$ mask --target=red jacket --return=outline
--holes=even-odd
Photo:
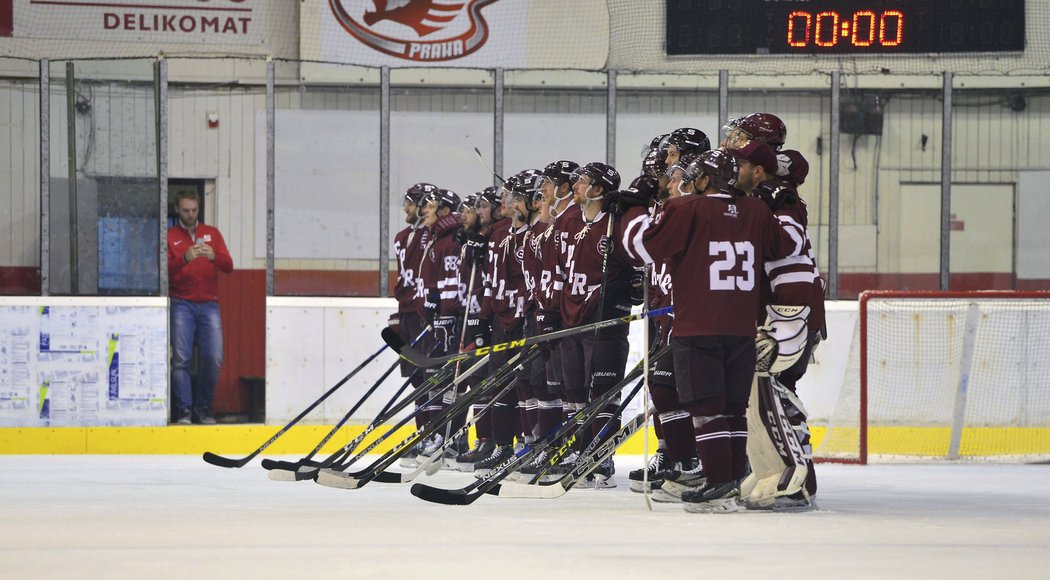
[[[195,233],[196,239],[191,238],[190,234],[180,223],[169,229],[167,238],[169,278],[169,296],[194,302],[217,301],[217,272],[231,273],[233,269],[232,259],[220,232],[214,227],[198,222]],[[185,252],[197,242],[208,244],[213,248],[215,255],[214,261],[199,257],[187,263],[184,258]]]

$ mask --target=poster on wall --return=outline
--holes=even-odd
[[[528,33],[527,18],[527,3],[515,0],[329,0],[320,9],[320,60],[370,66],[388,66],[523,67],[526,63]]]
[[[153,306],[119,304],[111,301],[76,304],[66,299],[60,304],[27,304],[24,298],[19,304],[11,300],[0,301],[0,317],[5,323],[0,329],[0,427],[67,426],[139,426],[167,424],[168,360],[167,309],[162,298]]]

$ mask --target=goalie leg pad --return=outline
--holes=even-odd
[[[748,499],[755,502],[765,502],[770,497],[797,493],[806,481],[808,459],[783,406],[781,397],[775,386],[775,377],[756,376],[752,388],[751,398],[747,413],[748,429],[747,450],[753,472],[758,481]],[[773,490],[769,490],[769,483],[773,483]]]

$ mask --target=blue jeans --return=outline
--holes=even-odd
[[[176,417],[192,413],[198,418],[209,414],[223,357],[223,342],[219,308],[217,302],[196,303],[172,297],[170,310],[173,353],[172,368],[172,380]],[[189,367],[195,341],[198,346],[198,374],[195,386],[191,384]]]

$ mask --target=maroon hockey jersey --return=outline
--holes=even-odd
[[[460,215],[452,213],[438,219],[436,223],[428,228],[427,245],[424,250],[418,273],[419,284],[423,289],[423,296],[438,294],[439,314],[443,316],[455,316],[460,310],[460,293],[459,281],[461,245],[455,238],[454,233],[461,225]]]
[[[422,240],[423,236],[423,229],[410,226],[397,233],[394,240],[394,250],[397,258],[398,276],[394,291],[394,296],[398,303],[398,312],[419,311],[422,307],[421,297],[417,297],[416,279],[423,248]]]
[[[532,312],[541,304],[542,298],[541,280],[543,271],[543,242],[544,236],[550,229],[550,224],[537,221],[529,227],[524,236],[524,248],[522,264],[523,276],[526,291],[525,298],[525,312]]]
[[[566,261],[569,233],[564,226],[579,219],[581,210],[575,203],[571,202],[559,215],[554,216],[553,221],[545,232],[542,242],[542,269],[540,277],[540,286],[542,297],[540,301],[540,307],[545,310],[561,310],[561,294],[563,290],[566,276],[562,266]]]
[[[561,294],[561,315],[565,327],[578,326],[589,322],[599,307],[601,288],[604,276],[607,289],[606,307],[610,307],[609,288],[615,288],[628,293],[633,269],[630,258],[626,253],[621,242],[626,225],[638,217],[648,217],[645,208],[633,207],[623,216],[617,218],[605,212],[600,212],[590,224],[584,221],[582,211],[566,218],[564,230],[568,235],[566,241],[567,247],[561,266],[565,273],[564,284]],[[611,244],[611,251],[606,267],[604,253]],[[614,220],[610,239],[608,235],[610,220]],[[630,314],[629,309],[620,315]]]
[[[630,244],[632,253],[648,263],[669,259],[675,315],[673,336],[700,336],[704,335],[755,336],[757,326],[754,315],[760,309],[762,293],[762,269],[766,261],[786,257],[794,247],[792,241],[763,202],[755,198],[717,195],[689,195],[669,200],[658,224],[648,214],[635,217],[625,229],[624,244]]]
[[[516,230],[512,230],[512,221],[505,218],[493,223],[489,246],[488,273],[480,315],[483,318],[492,317],[498,319],[503,328],[509,330],[521,324],[524,316],[525,286],[521,265],[524,253],[524,235],[529,227],[523,226]]]
[[[773,212],[784,231],[791,237],[793,244],[791,253],[782,259],[769,261],[764,264],[765,286],[769,294],[765,299],[767,303],[789,305],[806,305],[810,307],[808,322],[810,331],[819,331],[826,339],[826,330],[823,282],[820,277],[814,252],[807,232],[808,214],[805,202],[796,197],[796,202],[781,205]],[[759,321],[764,323],[764,314]]]

